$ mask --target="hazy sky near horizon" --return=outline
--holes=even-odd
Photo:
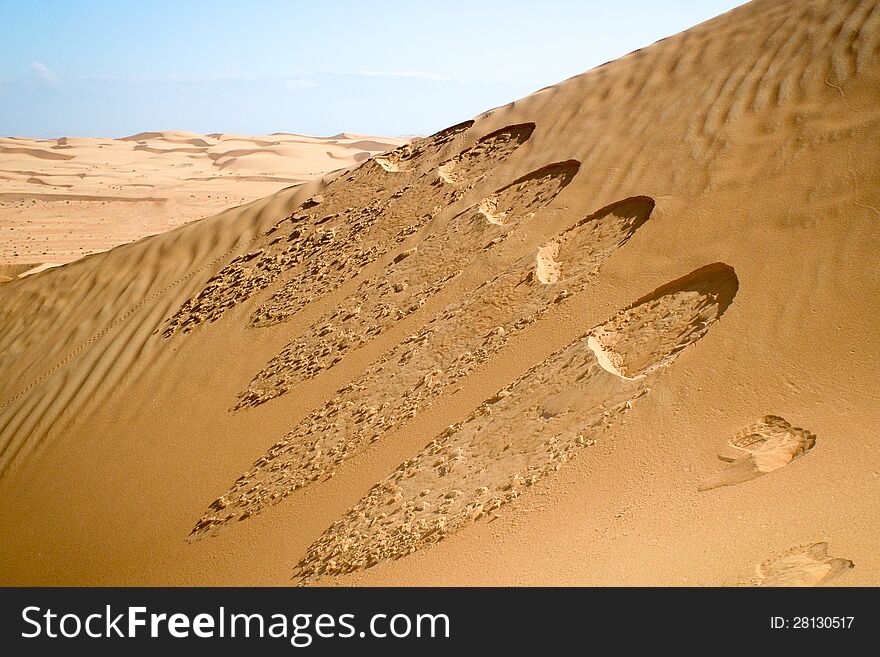
[[[278,132],[329,135],[344,131],[388,135],[427,134],[597,66],[743,4],[743,0],[557,0],[551,3],[490,0],[432,2],[252,0],[172,1],[0,0],[0,135],[48,137],[71,135],[119,137],[141,131],[169,129],[256,134]]]

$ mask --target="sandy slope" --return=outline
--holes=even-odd
[[[759,1],[346,172],[0,287],[0,579],[3,583],[382,584],[879,584],[880,350],[878,139],[880,128],[880,6],[874,1]]]
[[[141,133],[120,139],[71,137],[55,139],[0,138],[0,264],[63,263],[187,223],[242,203],[248,202],[337,169],[348,167],[405,143],[403,139],[344,134],[323,138],[280,133],[262,136],[165,131]]]

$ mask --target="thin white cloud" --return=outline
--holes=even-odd
[[[284,85],[288,90],[295,91],[311,88],[319,86],[318,82],[313,79],[306,77],[299,77],[297,78],[289,78],[284,80]]]
[[[381,71],[365,70],[354,73],[357,75],[372,77],[401,77],[427,79],[446,82],[451,80],[449,77],[444,75],[430,72],[416,71],[389,71],[385,72]]]
[[[47,82],[53,82],[57,79],[55,74],[44,64],[40,62],[34,61],[30,65],[31,71],[39,78]]]

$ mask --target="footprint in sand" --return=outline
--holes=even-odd
[[[430,158],[438,152],[449,142],[466,131],[475,123],[472,119],[444,129],[426,138],[417,140],[401,146],[395,149],[386,155],[376,157],[375,162],[387,172],[395,173],[409,169],[413,163],[425,158]]]
[[[757,568],[759,578],[757,582],[758,586],[774,587],[797,586],[821,586],[844,574],[856,565],[850,560],[831,557],[827,555],[828,545],[825,541],[793,547],[770,558],[760,564]]]
[[[505,127],[481,138],[471,147],[439,165],[437,175],[441,180],[456,189],[468,187],[481,180],[502,161],[530,138],[535,128],[535,123],[525,123]]]
[[[795,459],[805,454],[816,445],[816,435],[802,428],[794,427],[783,418],[769,414],[760,421],[741,430],[730,440],[726,449],[719,453],[719,459],[729,463],[727,468],[706,478],[699,486],[699,490],[704,491],[745,482],[783,467]]]
[[[593,444],[616,416],[631,407],[633,401],[647,393],[664,369],[672,364],[682,350],[699,340],[727,309],[739,288],[733,269],[721,263],[704,267],[653,292],[555,354],[488,399],[464,423],[453,425],[374,488],[314,543],[298,566],[297,576],[303,581],[360,570],[390,559],[397,559],[440,541],[474,521],[491,515],[538,481],[559,469],[579,448]]]

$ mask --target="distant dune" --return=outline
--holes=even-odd
[[[326,138],[279,133],[258,137],[232,134],[203,135],[184,131],[143,132],[119,139],[71,137],[47,140],[16,137],[0,138],[0,225],[4,230],[0,248],[0,263],[13,264],[40,262],[63,263],[184,224],[339,169],[344,168],[405,143],[407,139],[342,134]]]
[[[299,177],[338,164],[347,168],[186,225],[0,285],[0,584],[429,585],[879,585],[880,513],[880,267],[880,4],[875,0],[757,0],[706,23],[477,117],[374,156],[386,140],[352,134],[329,139],[147,133],[123,140],[3,141],[4,148],[75,155],[68,162],[15,152],[9,192],[154,198],[190,183],[227,204],[246,176]],[[115,203],[112,213],[135,225],[146,208],[176,216],[170,200]]]

